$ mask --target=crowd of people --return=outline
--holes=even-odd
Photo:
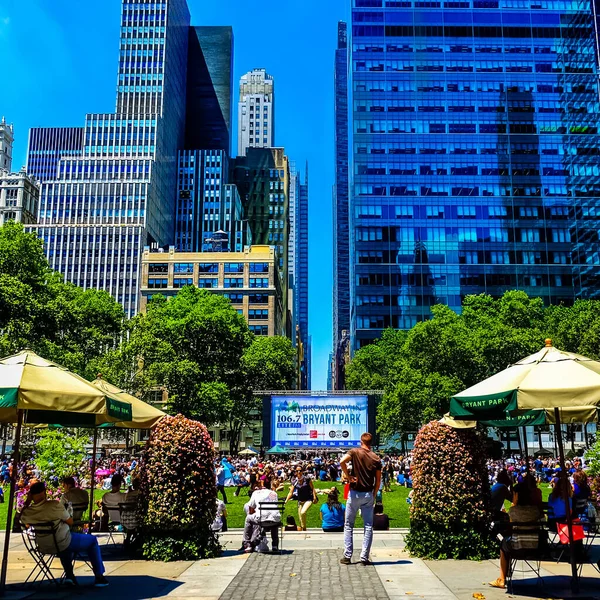
[[[491,487],[491,498],[495,529],[501,541],[500,576],[489,585],[499,588],[505,588],[511,557],[514,552],[522,550],[537,550],[548,541],[544,536],[556,534],[567,521],[569,513],[572,519],[582,527],[595,522],[597,517],[583,457],[578,457],[564,463],[567,471],[564,475],[557,460],[539,456],[526,459],[514,458],[488,462],[488,471]],[[543,501],[540,483],[549,484],[551,489],[547,502]],[[510,527],[511,522],[519,525],[516,530]]]

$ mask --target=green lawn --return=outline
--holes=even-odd
[[[410,490],[406,488],[393,485],[391,492],[384,492],[383,499],[385,512],[389,515],[391,528],[409,528],[409,506],[406,499]],[[229,528],[243,527],[245,518],[243,507],[249,497],[242,492],[238,498],[233,495],[234,488],[226,488],[228,500],[231,504],[227,505]],[[326,501],[327,495],[318,495],[319,504],[310,508],[308,514],[307,524],[309,528],[317,528],[321,526],[319,515],[320,507]],[[8,488],[5,486],[5,502],[0,505],[0,531],[5,529],[7,512]],[[284,518],[288,515],[293,515],[298,523],[297,502],[291,501],[286,506]],[[547,502],[551,489],[549,484],[540,484],[543,500]],[[328,482],[315,482],[315,487],[322,490],[331,488],[332,484]],[[289,489],[288,484],[283,492],[278,493],[281,499],[285,498]],[[95,497],[98,501],[104,492],[100,490],[95,490]],[[343,498],[343,486],[337,482],[336,486],[340,489],[340,498]],[[362,521],[359,516],[357,520],[357,527],[362,527]],[[507,501],[506,509],[511,505]]]
[[[383,497],[384,509],[390,518],[390,526],[396,528],[409,527],[408,505],[406,499],[410,490],[404,487],[393,485],[391,492],[384,492]],[[233,496],[234,488],[226,488],[227,498],[231,504],[227,504],[228,518],[228,527],[233,528],[243,527],[245,519],[244,504],[248,501],[248,497],[243,491],[238,498]],[[307,519],[307,528],[318,528],[322,526],[319,515],[321,505],[326,502],[328,496],[318,494],[318,505],[314,505],[309,509]],[[291,501],[285,506],[284,519],[289,515],[293,515],[297,523],[299,522],[297,506],[297,502]],[[331,488],[333,484],[329,482],[315,482],[315,487],[322,490]],[[289,483],[279,495],[280,499],[285,499],[289,490]],[[340,491],[340,499],[343,498],[343,485],[337,482],[336,486]],[[359,515],[356,524],[358,528],[363,526],[362,520]],[[220,493],[218,498],[222,499]]]

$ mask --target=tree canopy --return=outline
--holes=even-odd
[[[89,363],[102,355],[111,347],[118,343],[123,331],[125,316],[123,309],[107,292],[98,290],[84,290],[64,281],[60,274],[51,270],[43,252],[43,242],[33,233],[26,233],[21,224],[7,222],[0,230],[0,357],[28,348],[81,374],[85,374]]]
[[[443,305],[432,306],[432,319],[419,323],[408,332],[386,331],[379,341],[358,350],[347,368],[346,379],[349,389],[384,389],[384,396],[378,408],[378,430],[385,435],[416,431],[426,422],[439,418],[448,410],[450,396],[500,371],[516,361],[541,349],[545,338],[552,338],[555,346],[561,349],[579,353],[597,359],[600,351],[600,301],[578,299],[573,306],[544,306],[540,298],[531,298],[523,291],[508,291],[498,299],[485,294],[468,296],[464,299],[460,315]]]

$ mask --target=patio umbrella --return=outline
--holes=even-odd
[[[547,338],[545,346],[541,351],[514,364],[497,374],[463,391],[451,398],[449,415],[460,420],[505,422],[509,419],[525,415],[534,416],[535,411],[543,412],[544,418],[555,424],[557,442],[561,467],[561,480],[567,515],[567,521],[571,551],[572,580],[574,587],[578,586],[575,554],[572,547],[573,535],[561,426],[563,421],[582,423],[596,421],[600,404],[600,362],[572,353],[560,351],[552,346],[551,340]]]
[[[238,455],[255,455],[258,453],[253,450],[249,448],[247,448],[238,453],[240,454]]]
[[[7,511],[7,521],[0,579],[0,591],[4,591],[8,564],[8,555],[17,472],[19,461],[19,446],[22,427],[24,423],[61,423],[74,420],[83,422],[83,426],[93,426],[108,422],[127,420],[132,418],[131,403],[99,389],[83,378],[55,363],[44,359],[30,350],[26,350],[0,360],[0,422],[17,423],[13,451],[13,467]]]

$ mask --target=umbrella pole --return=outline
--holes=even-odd
[[[567,521],[572,577],[571,585],[574,592],[579,592],[579,587],[578,576],[575,552],[573,536],[573,527],[571,510],[569,502],[568,479],[566,471],[565,459],[562,435],[562,426],[560,416],[560,410],[554,407],[555,421],[556,437],[559,453],[561,472],[560,484],[562,487],[563,497],[565,502]]]
[[[89,525],[88,533],[92,534],[93,525],[94,521],[93,517],[94,495],[95,480],[96,462],[97,445],[98,431],[98,427],[94,427],[93,442],[93,451],[91,467],[90,497],[90,527]]]
[[[20,459],[20,440],[23,417],[23,411],[19,409],[17,412],[17,423],[13,451],[13,467],[11,476],[9,497],[8,501],[7,518],[3,553],[0,577],[0,593],[4,594],[5,590],[8,565],[8,558],[10,538],[12,527],[12,514],[14,506],[14,501],[16,489],[16,483],[18,475],[18,470]]]

